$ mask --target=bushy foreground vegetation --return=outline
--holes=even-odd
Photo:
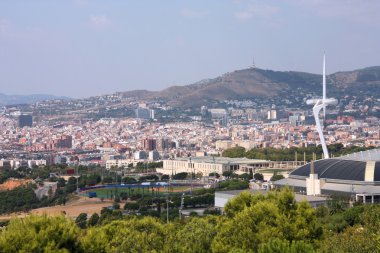
[[[0,233],[0,252],[198,252],[258,252],[262,253],[277,252],[380,252],[380,233],[377,228],[380,224],[380,206],[357,206],[346,210],[335,204],[329,208],[321,207],[314,211],[306,202],[296,203],[291,189],[285,189],[280,192],[271,192],[266,195],[252,195],[248,193],[243,193],[229,202],[225,208],[225,215],[221,216],[208,215],[203,217],[192,217],[167,223],[152,217],[143,217],[131,215],[122,216],[119,210],[105,211],[99,216],[94,214],[88,219],[84,217],[77,218],[76,222],[64,216],[49,217],[45,216],[32,216],[22,219],[13,219]]]

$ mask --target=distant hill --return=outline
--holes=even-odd
[[[23,95],[7,95],[0,93],[0,105],[7,105],[24,104],[28,104],[46,100],[63,99],[68,99],[70,98],[64,97],[60,97],[51,95],[43,94]]]
[[[301,101],[306,96],[321,96],[322,90],[322,75],[292,71],[278,71],[266,70],[255,68],[249,68],[228,73],[216,78],[204,80],[193,84],[182,86],[173,86],[158,92],[146,91],[138,91],[124,92],[123,95],[130,96],[138,95],[139,98],[164,100],[175,106],[195,106],[206,105],[214,101],[220,101],[232,99],[240,100],[245,99],[251,99],[267,97],[291,97]],[[328,95],[332,96],[376,94],[380,94],[380,66],[376,66],[352,71],[342,72],[338,72],[327,76]]]

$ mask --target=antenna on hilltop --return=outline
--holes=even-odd
[[[256,68],[255,61],[254,57],[253,56],[252,68]]]

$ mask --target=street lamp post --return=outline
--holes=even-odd
[[[167,212],[166,211],[167,219],[167,223],[169,223],[169,204],[168,193],[167,196],[166,202],[167,206],[166,210]]]
[[[181,201],[181,205],[179,211],[179,219],[181,220],[183,205],[184,207],[184,194],[186,193],[182,193]]]
[[[76,167],[77,173],[77,178],[76,176],[77,182],[77,186],[76,184],[77,188],[76,191],[78,195],[79,193],[79,181],[78,183],[79,179],[79,169],[80,168]]]
[[[191,195],[193,192],[193,172],[191,160],[191,156],[189,159],[190,162],[189,163],[191,174]]]

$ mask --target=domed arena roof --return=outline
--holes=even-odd
[[[322,159],[314,162],[314,174],[318,174],[319,179],[327,179],[340,180],[373,182],[380,181],[380,161],[362,161],[343,159]],[[307,164],[296,169],[289,174],[289,178],[304,178],[309,177],[310,173],[310,163]]]

